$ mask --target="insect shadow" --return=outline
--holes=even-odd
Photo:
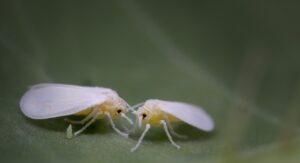
[[[210,132],[205,132],[198,129],[187,124],[181,123],[182,124],[178,124],[174,125],[174,130],[178,133],[182,135],[187,136],[187,138],[177,138],[176,136],[172,136],[175,141],[185,142],[198,140],[201,141],[207,140],[212,138],[216,135],[216,131]],[[145,137],[144,141],[159,142],[169,141],[167,136],[162,126],[157,126],[159,127],[152,127],[149,131]],[[130,136],[134,139],[137,140],[141,134],[143,129],[140,130]]]
[[[23,117],[25,120],[26,121],[32,125],[50,131],[66,133],[65,132],[69,124],[63,119],[68,118],[78,120],[82,119],[84,117],[78,116],[71,116],[54,118],[50,119],[38,120],[39,121],[35,120],[23,116]],[[113,131],[110,126],[107,120],[100,119],[98,120],[87,128],[82,134],[105,134],[109,133]],[[72,125],[73,131],[73,132],[78,130],[84,125],[78,124],[74,125]]]

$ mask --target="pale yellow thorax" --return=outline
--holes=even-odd
[[[147,116],[147,117],[143,119],[143,124],[148,123],[152,125],[157,126],[161,124],[160,121],[161,120],[166,120],[166,118],[171,122],[178,122],[179,120],[179,119],[163,111],[158,107],[155,107],[149,108],[146,107],[140,111],[139,114],[141,115],[145,113]]]
[[[99,110],[99,111],[103,114],[99,116],[99,120],[100,119],[104,118],[105,114],[103,113],[107,112],[110,113],[111,117],[114,119],[118,117],[119,116],[117,112],[118,109],[121,109],[124,113],[124,108],[123,108],[119,105],[115,105],[114,101],[113,100],[109,100],[101,104],[93,106],[81,111],[74,114],[74,115],[79,116],[86,116],[90,113],[95,109]]]

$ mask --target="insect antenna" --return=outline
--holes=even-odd
[[[121,113],[121,117],[123,117],[125,119],[132,125],[133,123],[131,119],[123,113]]]
[[[136,115],[136,111],[132,113],[134,113],[135,114],[136,118],[136,119],[134,123],[132,128],[127,131],[129,133],[134,133],[136,130],[139,123],[139,119],[137,113]]]
[[[134,113],[135,112],[137,111],[135,109],[143,105],[144,105],[145,102],[140,102],[142,103],[139,103],[135,105],[128,108],[130,110]]]
[[[136,120],[132,128],[133,129],[131,129],[127,132],[131,133],[135,132],[135,131],[138,125],[140,128],[141,121],[140,123],[141,119],[140,121],[137,113],[136,110],[136,109],[144,105],[145,102],[140,102],[142,103],[139,103],[128,108],[131,112],[132,110],[132,113],[136,116]]]

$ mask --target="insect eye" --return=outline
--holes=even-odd
[[[119,109],[118,108],[117,113],[121,113],[122,111],[123,110]]]
[[[148,116],[144,113],[142,115],[143,120],[144,119]]]

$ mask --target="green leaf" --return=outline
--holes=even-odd
[[[299,100],[299,39],[296,34],[300,28],[293,21],[299,18],[298,4],[261,1],[257,2],[223,1],[176,2],[172,1],[154,2],[124,0],[84,2],[78,1],[26,1],[0,1],[0,130],[0,148],[1,162],[70,162],[75,163],[98,162],[250,162],[299,162]],[[81,125],[68,126],[63,117],[44,120],[32,120],[23,115],[19,107],[19,100],[30,85],[46,82],[100,86],[114,89],[132,105],[151,98],[182,101],[202,106],[214,119],[217,128],[211,133],[205,133],[184,123],[175,124],[175,130],[179,133],[187,135],[188,139],[173,139],[182,147],[179,151],[170,144],[161,127],[151,129],[139,149],[131,154],[130,150],[136,143],[142,131],[132,135],[127,139],[116,134],[105,120],[100,120],[80,135],[69,140],[71,130],[76,131]]]

